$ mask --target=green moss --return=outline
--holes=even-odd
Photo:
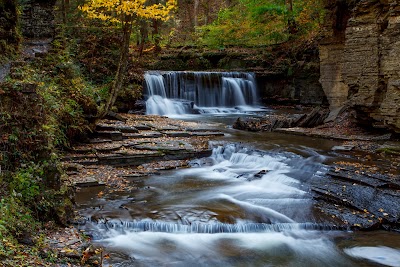
[[[378,149],[378,152],[383,153],[390,155],[394,155],[399,156],[400,154],[400,148],[398,147],[386,147]]]

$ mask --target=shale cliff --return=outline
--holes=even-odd
[[[385,128],[400,132],[400,5],[398,0],[376,0],[348,1],[338,0],[336,1],[328,1],[326,8],[330,11],[327,19],[325,36],[319,46],[320,56],[320,81],[330,104],[330,108],[333,113],[345,106],[349,106],[356,110],[358,120],[378,128]]]

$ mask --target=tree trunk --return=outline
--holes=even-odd
[[[145,19],[141,19],[140,22],[140,39],[139,52],[139,56],[142,56],[145,44],[148,38],[148,31],[147,26],[148,28],[147,21]]]
[[[298,30],[297,31],[297,26],[295,20],[294,21],[293,10],[293,0],[287,0],[287,6],[289,15],[288,18],[288,29],[290,34],[296,34]]]
[[[67,20],[66,17],[66,4],[65,0],[62,0],[61,3],[62,19],[64,25],[66,25]]]
[[[199,4],[199,0],[194,0],[194,24],[195,30],[198,25],[198,12]]]
[[[160,40],[161,39],[159,33],[159,20],[155,19],[153,19],[153,23],[152,28],[153,26],[153,31],[152,33],[154,41],[155,49],[155,53],[157,54],[161,51]]]
[[[99,117],[101,118],[105,116],[111,109],[115,102],[119,92],[122,86],[124,77],[125,75],[128,62],[129,50],[130,41],[130,37],[132,30],[132,16],[126,16],[122,26],[123,34],[122,46],[121,49],[120,54],[117,71],[114,80],[109,97],[106,104],[104,108],[101,112]]]

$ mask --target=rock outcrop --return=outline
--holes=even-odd
[[[24,2],[21,17],[21,23],[22,33],[25,38],[50,38],[54,37],[55,29],[55,23],[54,21],[55,17],[54,10],[55,0],[46,1],[40,0],[29,0]]]
[[[356,2],[348,0],[344,1],[328,1],[327,9],[333,10],[327,20],[334,23],[328,25],[326,35],[320,45],[320,57],[321,71],[320,81],[330,104],[330,108],[333,112],[346,104],[356,110],[359,121],[378,128],[386,128],[400,133],[400,5],[397,0],[380,1],[376,0],[365,0]]]

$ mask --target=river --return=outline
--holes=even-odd
[[[248,133],[227,128],[225,139],[212,143],[213,155],[208,158],[192,160],[192,168],[170,171],[134,181],[141,188],[131,193],[110,194],[102,198],[97,198],[98,189],[85,189],[76,196],[81,212],[89,218],[100,218],[98,222],[88,222],[83,228],[93,236],[95,242],[112,252],[109,262],[113,266],[381,266],[377,262],[389,266],[400,266],[400,235],[386,232],[352,232],[347,229],[336,229],[334,220],[326,217],[314,209],[314,204],[307,181],[311,179],[323,179],[326,164],[339,158],[335,153],[333,158],[329,150],[337,142],[327,140],[270,133]],[[220,116],[210,119],[221,121]]]
[[[344,156],[330,150],[339,143],[335,141],[273,133],[254,133],[238,131],[226,126],[231,124],[238,114],[226,113],[206,114],[200,115],[179,115],[179,119],[213,122],[225,132],[225,137],[209,143],[213,151],[211,157],[191,160],[191,168],[164,171],[154,176],[131,178],[137,189],[130,192],[109,194],[99,197],[100,188],[83,189],[78,194],[76,200],[81,213],[87,217],[89,221],[81,228],[93,237],[93,242],[110,252],[110,258],[104,263],[114,266],[302,266],[400,266],[400,235],[392,232],[377,231],[369,232],[354,232],[342,227],[337,227],[335,219],[325,215],[316,208],[309,182],[313,179],[323,179],[328,165]]]

